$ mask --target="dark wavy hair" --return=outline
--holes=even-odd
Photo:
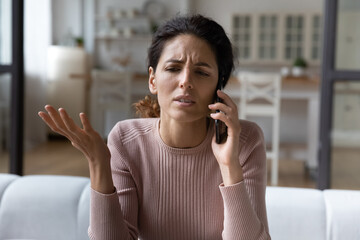
[[[151,45],[148,50],[148,68],[152,67],[155,72],[166,42],[182,34],[191,34],[204,40],[209,44],[215,55],[219,71],[219,78],[221,86],[225,87],[234,68],[233,52],[231,43],[224,30],[218,23],[211,19],[198,14],[194,15],[184,16],[177,16],[171,19],[157,29],[153,37]],[[148,96],[144,99],[135,104],[138,115],[142,117],[156,117],[160,116],[159,107],[156,100],[150,99],[152,98]],[[153,109],[153,111],[149,111],[149,107]]]

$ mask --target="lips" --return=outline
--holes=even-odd
[[[186,103],[191,104],[195,103],[194,99],[189,95],[178,95],[180,96],[176,96],[174,99],[174,101],[176,101],[182,103]]]
[[[178,102],[185,103],[193,103],[193,101],[186,99],[181,99],[177,101],[180,101]]]

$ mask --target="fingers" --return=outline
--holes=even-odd
[[[80,119],[82,123],[84,130],[87,132],[93,131],[93,129],[90,123],[90,122],[87,117],[85,113],[81,113],[79,114],[80,118]]]
[[[209,109],[214,110],[212,111],[218,110],[221,112],[212,113],[211,116],[213,119],[217,119],[223,121],[229,129],[228,128],[228,131],[231,135],[231,132],[237,133],[239,128],[240,128],[239,124],[237,106],[227,94],[223,92],[218,90],[217,93],[220,98],[224,100],[221,104],[220,102],[212,104],[209,105]]]
[[[66,109],[60,108],[59,110],[60,116],[68,130],[75,133],[79,130],[81,129],[75,124],[75,123],[71,117],[69,117],[69,116],[65,110]]]
[[[41,112],[41,110],[38,114],[43,120],[50,128],[51,130],[64,136],[68,138],[67,134],[63,132],[63,131],[59,129],[57,125],[50,116],[50,115],[44,112]]]
[[[237,106],[233,101],[230,96],[229,96],[224,92],[220,90],[217,90],[217,95],[222,99],[224,104],[230,106],[228,107],[237,109]]]
[[[92,128],[90,123],[88,119],[84,113],[80,113],[80,118],[83,125],[83,129],[75,123],[73,119],[69,116],[65,109],[61,108],[57,112],[51,105],[45,105],[46,112],[39,112],[38,114],[51,129],[56,132],[66,137],[70,140],[72,145],[83,153],[88,160],[101,159],[105,156],[109,155],[106,145],[100,135]]]
[[[212,111],[219,110],[220,112],[219,114],[219,112],[212,115],[214,119],[218,119],[224,121],[229,118],[233,118],[237,120],[238,120],[238,115],[237,106],[228,95],[223,92],[219,90],[218,89],[217,93],[220,98],[223,99],[223,103],[219,102],[212,104],[209,105],[209,109],[214,110]]]
[[[226,125],[226,126],[230,127],[231,125],[231,120],[230,116],[225,113],[226,112],[221,111],[220,112],[212,113],[209,115],[214,119],[219,120],[225,123]]]
[[[58,129],[62,130],[66,128],[66,127],[58,112],[51,106],[50,105],[46,105],[45,108],[48,114],[51,118],[52,120],[55,124]]]
[[[47,123],[52,130],[66,137],[71,141],[78,140],[78,136],[77,135],[81,129],[80,129],[68,115],[64,109],[59,109],[59,112],[55,110],[52,106],[46,104],[45,108],[47,112],[47,114],[43,112],[39,112],[39,116]]]
[[[49,116],[44,112],[40,112],[42,111],[38,112],[38,114],[43,120],[51,129],[52,130],[56,132],[57,132],[56,126],[55,124]]]

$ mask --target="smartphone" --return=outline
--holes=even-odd
[[[216,139],[216,143],[218,144],[222,143],[227,136],[227,126],[221,121],[217,119],[215,119],[215,123]],[[222,80],[223,80],[220,76],[219,79],[216,90],[215,95],[215,101],[218,102],[222,102],[222,99],[218,97],[217,92],[217,90],[221,90],[222,88]],[[220,110],[216,110],[216,112],[220,112]]]

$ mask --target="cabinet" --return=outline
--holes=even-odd
[[[253,13],[251,14],[236,14],[232,16],[232,39],[235,55],[241,62],[241,64],[251,64],[255,63],[268,64],[291,64],[298,57],[304,57],[310,64],[319,65],[321,57],[320,55],[321,35],[321,17],[320,13]]]

